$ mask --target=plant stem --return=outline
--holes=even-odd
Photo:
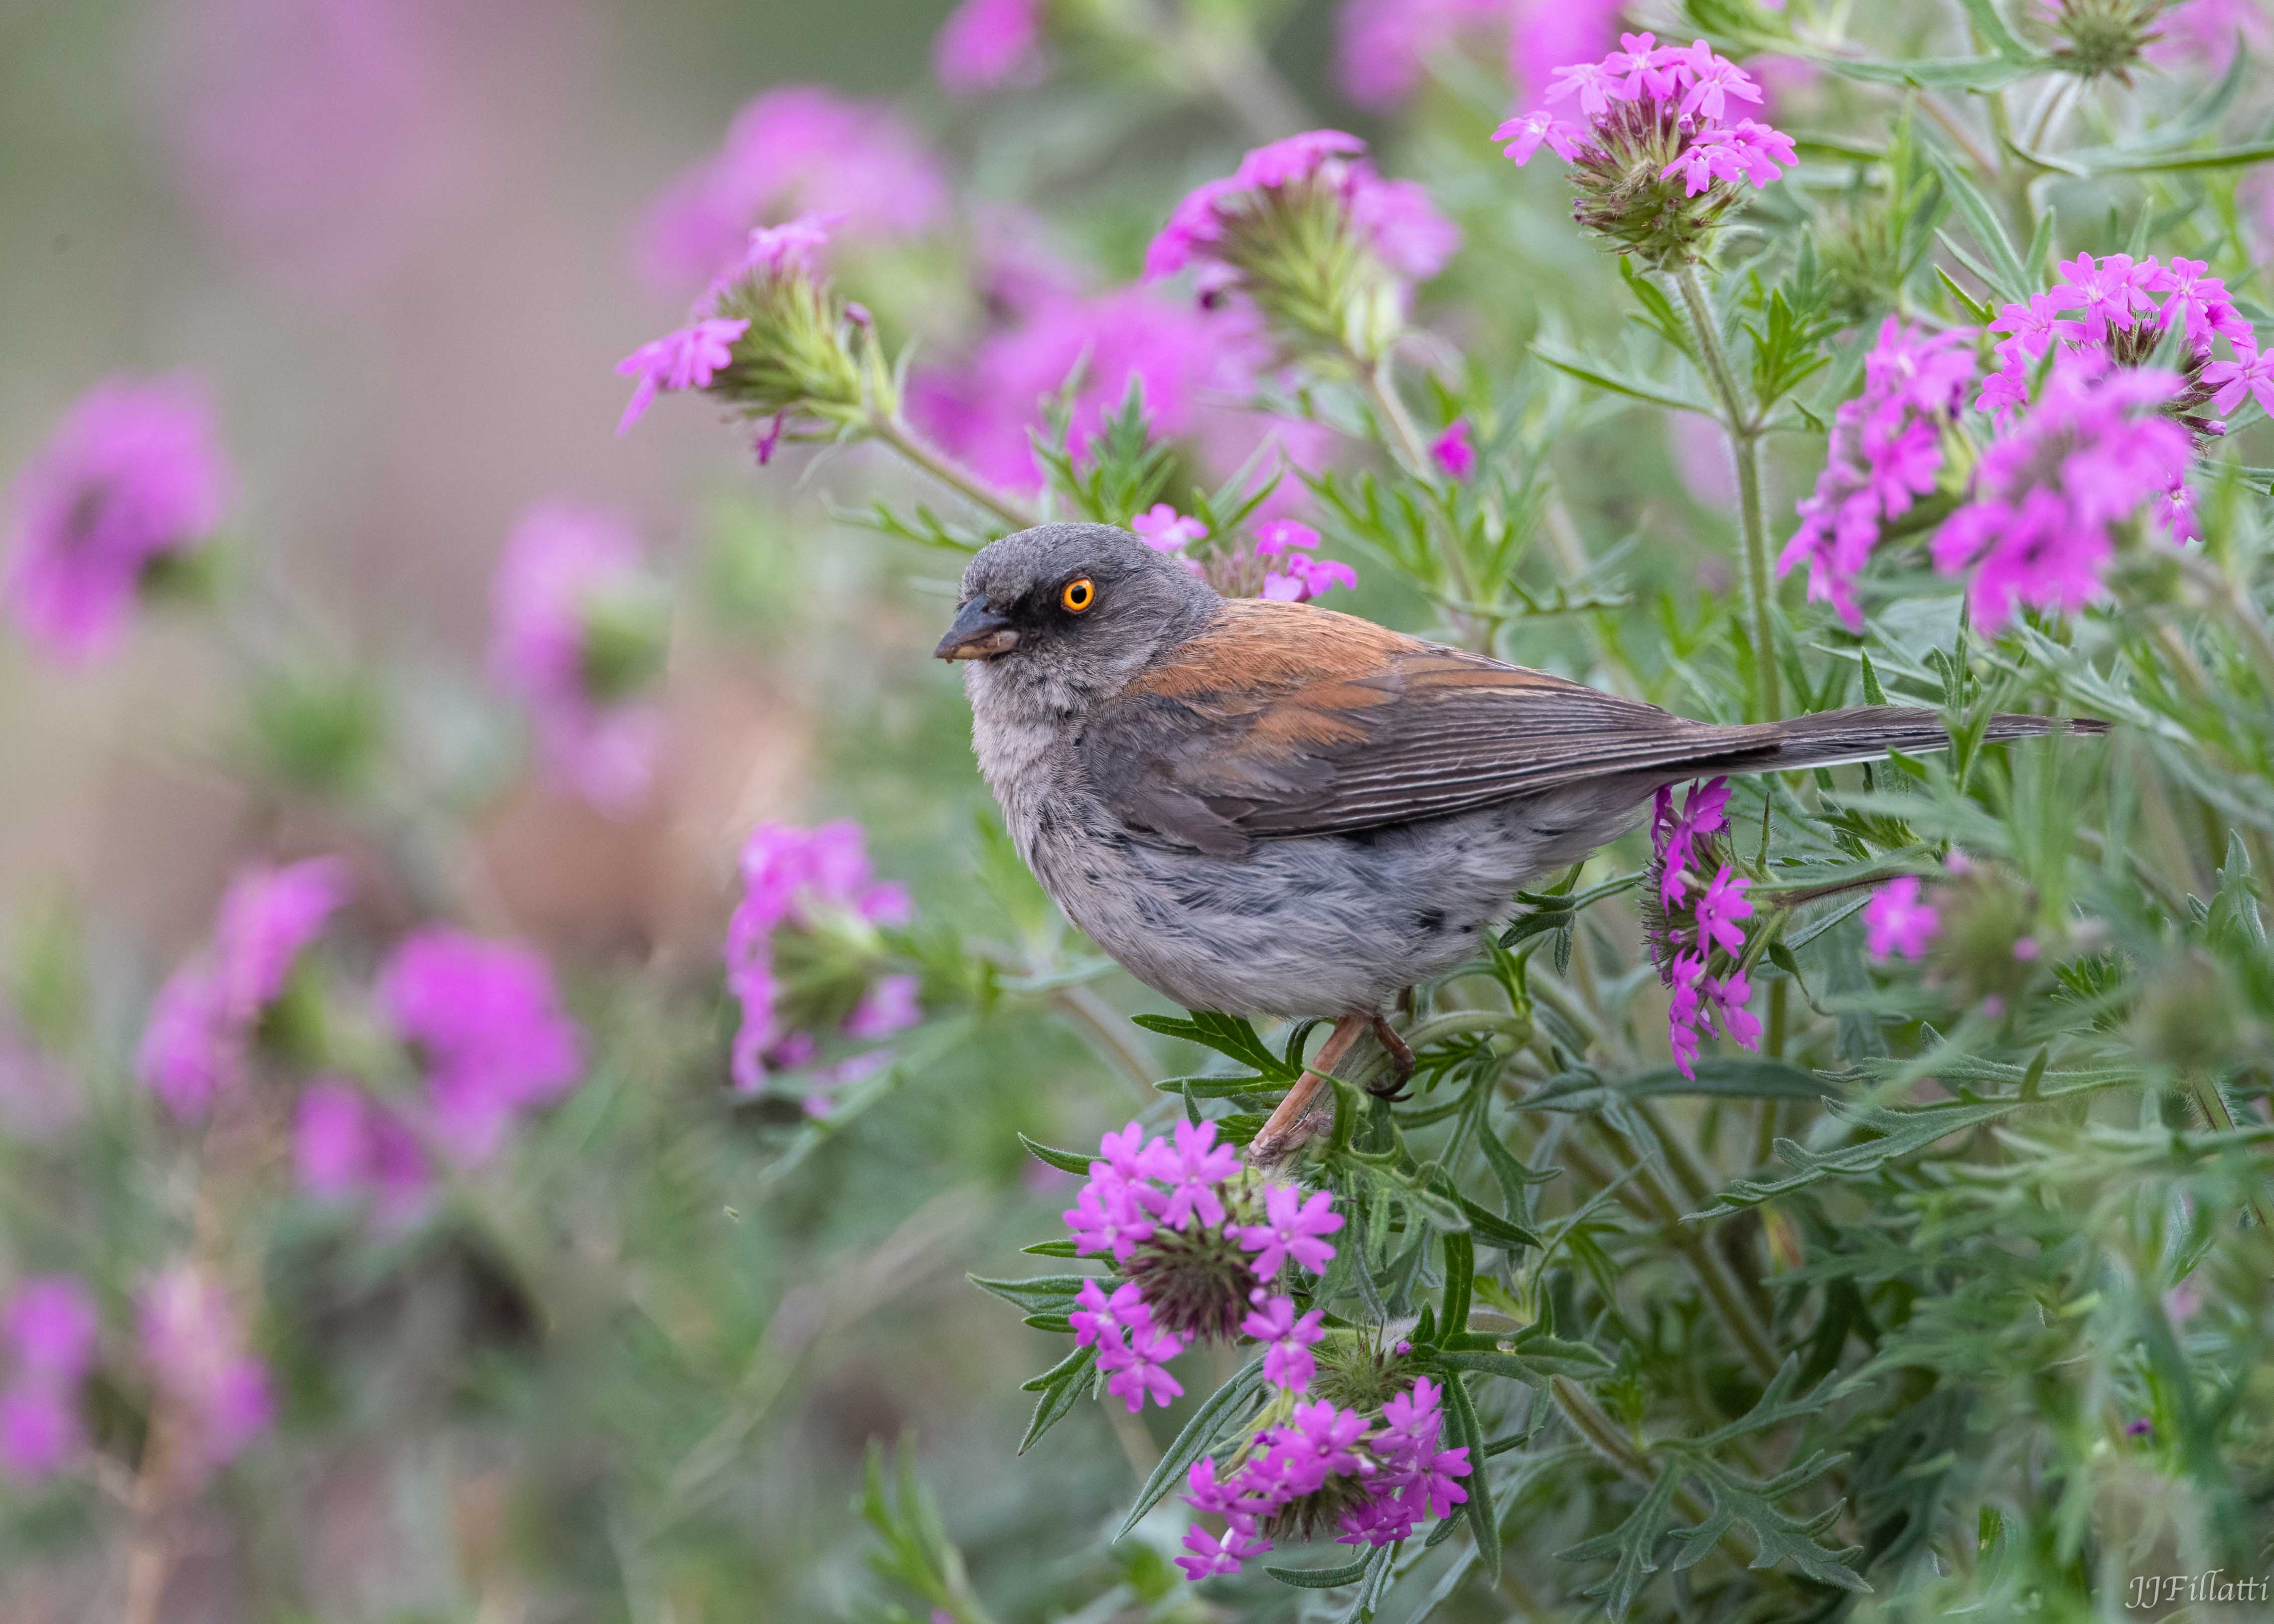
[[[1057,988],[1050,996],[1050,1003],[1088,1034],[1095,1049],[1111,1063],[1111,1069],[1131,1084],[1141,1105],[1148,1106],[1159,1101],[1148,1062],[1128,1041],[1117,1016],[1091,991],[1083,986]]]
[[[1551,1395],[1560,1412],[1592,1448],[1645,1491],[1652,1487],[1657,1477],[1643,1448],[1612,1420],[1577,1383],[1562,1375],[1549,1378]],[[1707,1509],[1686,1484],[1675,1491],[1675,1499],[1685,1516],[1703,1522]]]
[[[2189,1089],[2209,1127],[2215,1132],[2233,1132],[2238,1125],[2217,1081],[2207,1079],[2191,1079]],[[2248,1204],[2254,1219],[2263,1231],[2274,1232],[2274,1213],[2270,1213],[2262,1187],[2248,1196]]]
[[[1695,332],[1707,378],[1721,402],[1723,426],[1729,438],[1739,485],[1741,534],[1743,545],[1757,672],[1757,697],[1761,720],[1777,720],[1781,713],[1781,695],[1772,626],[1772,590],[1758,452],[1762,424],[1749,407],[1721,337],[1712,308],[1694,264],[1685,261],[1674,275]]]
[[[870,416],[868,425],[870,435],[893,449],[915,467],[1018,530],[1030,528],[1040,523],[1040,515],[940,452],[896,414],[876,412]]]
[[[1434,488],[1442,483],[1434,470],[1427,447],[1397,392],[1390,357],[1386,354],[1369,365],[1353,357],[1373,413],[1389,441],[1392,455],[1417,481]],[[1465,604],[1484,602],[1471,575],[1457,533],[1446,536],[1442,548],[1454,597]],[[1480,652],[1490,652],[1492,621],[1449,606],[1448,614],[1463,643]]]
[[[2033,154],[2037,153],[2049,135],[2054,120],[2067,105],[2077,82],[2074,77],[2066,76],[2048,92],[2037,119],[2025,145],[2025,150]]]

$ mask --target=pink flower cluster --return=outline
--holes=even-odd
[[[1509,73],[1520,93],[1544,82],[1555,64],[1603,52],[1614,43],[1625,0],[1345,0],[1337,19],[1337,67],[1339,84],[1352,102],[1371,110],[1385,110],[1411,94],[1432,58],[1468,39],[1503,35]]]
[[[1940,928],[1940,914],[1931,904],[1922,900],[1922,881],[1916,876],[1903,876],[1889,881],[1874,890],[1862,914],[1869,952],[1875,960],[1883,961],[1894,955],[1915,959],[1921,957]]]
[[[20,1479],[36,1482],[64,1467],[85,1441],[77,1406],[79,1389],[95,1357],[99,1320],[94,1297],[81,1281],[67,1274],[22,1280],[0,1311],[0,1342],[7,1350],[0,1363],[6,1384],[0,1387],[0,1469]]]
[[[1254,311],[1240,306],[1206,308],[1140,286],[1085,294],[1071,269],[1050,270],[1047,253],[1037,246],[1018,267],[998,266],[990,281],[1001,323],[956,363],[917,370],[907,391],[907,411],[921,427],[983,477],[1013,491],[1035,491],[1043,479],[1031,437],[1043,424],[1043,405],[1073,386],[1067,447],[1079,459],[1134,384],[1141,387],[1151,430],[1159,439],[1188,440],[1201,466],[1212,478],[1230,476],[1267,448],[1262,477],[1274,460],[1314,469],[1324,462],[1336,440],[1330,429],[1244,409],[1270,367],[1271,346]]]
[[[1184,555],[1186,566],[1208,579],[1226,597],[1254,597],[1274,601],[1306,602],[1335,588],[1355,589],[1357,574],[1350,565],[1312,556],[1321,538],[1314,528],[1291,519],[1273,519],[1256,527],[1251,552],[1245,557],[1217,554],[1204,560]],[[1154,550],[1183,555],[1185,549],[1209,536],[1208,527],[1197,519],[1182,515],[1168,504],[1161,503],[1131,520],[1131,529]]]
[[[398,1112],[352,1082],[339,1079],[320,1079],[305,1089],[295,1115],[293,1139],[295,1167],[301,1189],[321,1200],[367,1204],[378,1222],[393,1229],[407,1222],[422,1209],[433,1181],[432,1166],[420,1137]]]
[[[783,928],[809,929],[832,913],[875,925],[904,925],[912,915],[907,893],[900,884],[874,879],[861,826],[847,819],[809,829],[775,823],[762,823],[749,836],[739,860],[744,891],[729,921],[724,949],[727,989],[740,1003],[742,1018],[732,1047],[730,1070],[735,1092],[752,1094],[762,1089],[772,1069],[802,1067],[813,1058],[819,1046],[813,1034],[786,1028],[776,1012],[779,987],[774,971],[775,933]],[[915,977],[888,974],[871,981],[842,1026],[843,1035],[861,1041],[882,1041],[922,1019]],[[847,1081],[873,1067],[882,1056],[858,1056],[826,1080]]]
[[[675,179],[650,210],[643,235],[645,267],[659,286],[698,286],[735,253],[753,228],[816,208],[834,211],[852,236],[882,239],[924,232],[949,215],[950,192],[937,162],[900,117],[887,104],[842,96],[826,87],[798,85],[772,88],[747,103],[735,116],[717,154]]]
[[[1830,602],[1850,630],[1861,630],[1864,618],[1853,588],[1885,525],[1909,511],[1918,498],[1932,493],[1945,462],[1942,437],[1954,424],[1976,372],[1971,329],[1927,335],[1889,316],[1865,359],[1864,391],[1837,409],[1831,433],[1829,460],[1811,495],[1797,504],[1802,523],[1777,561],[1781,576],[1806,563],[1809,600]]]
[[[1670,787],[1658,790],[1653,812],[1652,869],[1657,876],[1655,923],[1650,933],[1650,950],[1665,984],[1671,989],[1668,1041],[1682,1075],[1691,1078],[1702,1036],[1718,1029],[1747,1050],[1758,1049],[1761,1026],[1747,1007],[1752,991],[1741,966],[1746,936],[1741,921],[1752,916],[1753,906],[1743,895],[1751,882],[1721,861],[1711,881],[1701,881],[1701,869],[1717,850],[1707,838],[1727,826],[1728,779],[1717,778],[1690,790],[1677,814]],[[1709,972],[1717,962],[1724,970],[1719,977]]]
[[[964,94],[991,89],[1035,74],[1042,59],[1043,0],[961,0],[934,37],[932,56],[935,76],[944,89]]]
[[[200,1266],[185,1262],[170,1267],[154,1281],[140,1298],[139,1336],[144,1358],[168,1409],[177,1469],[200,1478],[232,1460],[274,1419],[275,1400],[267,1367],[249,1348],[243,1320],[223,1285]]]
[[[1273,1548],[1264,1529],[1276,1519],[1300,1518],[1303,1502],[1331,1494],[1338,1507],[1338,1543],[1383,1546],[1409,1538],[1426,1517],[1442,1517],[1469,1498],[1462,1482],[1472,1470],[1466,1447],[1442,1449],[1442,1389],[1423,1376],[1407,1391],[1389,1397],[1377,1420],[1324,1400],[1293,1402],[1286,1422],[1258,1431],[1237,1457],[1237,1470],[1224,1477],[1215,1458],[1202,1457],[1189,1469],[1185,1500],[1198,1514],[1224,1519],[1221,1535],[1196,1522],[1187,1529],[1178,1565],[1190,1580],[1239,1574],[1244,1563]]]
[[[112,379],[96,386],[68,411],[39,454],[20,471],[11,493],[4,550],[0,548],[0,596],[20,630],[64,660],[86,660],[114,648],[124,634],[142,578],[157,560],[192,549],[209,538],[218,522],[231,479],[215,444],[211,410],[200,389],[184,380]]]
[[[257,866],[238,872],[222,899],[212,939],[207,949],[180,966],[159,990],[137,1053],[137,1073],[177,1117],[186,1120],[202,1114],[216,1094],[242,1083],[252,1038],[263,1013],[282,994],[294,959],[318,936],[350,892],[349,871],[342,860],[327,856],[278,868]]]
[[[1203,184],[1180,201],[1147,250],[1144,274],[1151,281],[1171,275],[1197,262],[1204,262],[1204,293],[1211,298],[1223,297],[1239,286],[1238,270],[1221,253],[1231,226],[1259,202],[1259,194],[1284,194],[1299,186],[1321,187],[1338,199],[1351,229],[1394,272],[1413,281],[1425,281],[1440,272],[1460,244],[1459,229],[1438,212],[1417,183],[1385,179],[1363,158],[1367,144],[1358,136],[1334,130],[1319,130],[1291,136],[1247,152],[1231,177]]]
[[[1762,188],[1797,161],[1791,138],[1752,118],[1728,119],[1731,101],[1758,105],[1762,93],[1748,74],[1699,40],[1689,47],[1659,47],[1650,33],[1621,34],[1621,49],[1597,61],[1559,67],[1544,99],[1551,102],[1575,98],[1584,124],[1537,110],[1509,119],[1493,132],[1493,140],[1507,142],[1506,154],[1521,168],[1544,145],[1567,162],[1595,153],[1624,137],[1620,104],[1645,104],[1656,109],[1659,120],[1671,120],[1680,145],[1657,175],[1660,181],[1681,177],[1685,197],[1695,197],[1720,181],[1734,187],[1744,180]]]
[[[1243,1299],[1290,1259],[1315,1273],[1323,1271],[1336,1252],[1323,1238],[1344,1224],[1328,1192],[1315,1192],[1306,1199],[1292,1186],[1271,1184],[1264,1190],[1261,1223],[1228,1223],[1227,1187],[1243,1175],[1239,1155],[1229,1147],[1217,1145],[1216,1124],[1178,1122],[1171,1140],[1147,1137],[1133,1120],[1118,1133],[1106,1133],[1074,1207],[1064,1214],[1081,1256],[1109,1251],[1118,1263],[1127,1264],[1159,1228],[1178,1232],[1194,1223],[1221,1232],[1254,1257],[1248,1266],[1256,1277],[1239,1293]]]
[[[478,1164],[498,1152],[519,1117],[560,1099],[573,1088],[583,1069],[582,1034],[561,1008],[551,970],[541,955],[517,944],[486,939],[445,926],[426,926],[403,940],[381,966],[373,1001],[396,1035],[415,1048],[426,1073],[425,1124],[443,1149],[463,1165]]]
[[[640,538],[625,521],[610,513],[549,505],[530,509],[516,522],[493,580],[490,666],[494,681],[529,705],[544,757],[555,777],[601,813],[620,817],[636,809],[649,792],[662,738],[662,713],[636,679],[650,673],[614,671],[596,641],[605,630],[660,640],[664,628],[632,625],[659,603],[659,586],[644,568]],[[660,646],[649,651],[650,663],[660,663]]]
[[[1970,499],[1942,523],[1931,546],[1935,567],[1946,575],[1971,574],[1968,597],[1977,624],[1992,631],[2010,621],[2022,606],[2074,612],[2099,594],[2101,575],[2114,550],[2110,529],[2152,505],[2167,530],[2189,528],[2184,481],[2194,444],[2187,428],[2165,413],[2187,387],[2180,375],[2152,368],[2105,367],[2086,357],[2058,356],[2027,412],[1984,451],[1977,466]]]

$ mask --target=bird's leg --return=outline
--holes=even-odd
[[[1372,1030],[1389,1057],[1392,1073],[1389,1087],[1376,1087],[1371,1091],[1384,1097],[1395,1099],[1403,1097],[1404,1086],[1415,1069],[1415,1057],[1411,1049],[1383,1015],[1376,1014],[1371,1019]]]
[[[1319,1050],[1247,1147],[1247,1161],[1259,1167],[1283,1159],[1308,1136],[1306,1123],[1315,1098],[1331,1074],[1374,1019],[1372,1012],[1352,1012],[1339,1019]]]

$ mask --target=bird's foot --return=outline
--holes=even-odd
[[[1369,1015],[1354,1012],[1338,1019],[1326,1041],[1247,1147],[1246,1158],[1252,1165],[1267,1166],[1289,1157],[1316,1129],[1320,1093],[1327,1087],[1325,1079],[1341,1063],[1359,1037],[1368,1028]]]
[[[1405,1086],[1413,1073],[1416,1064],[1413,1052],[1384,1016],[1377,1013],[1371,1018],[1371,1029],[1390,1060],[1391,1074],[1386,1087],[1378,1084],[1368,1090],[1376,1096],[1394,1101],[1406,1098]]]

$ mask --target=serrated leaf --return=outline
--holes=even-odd
[[[1088,1177],[1094,1158],[1046,1146],[1020,1132],[1018,1136],[1020,1143],[1032,1156],[1054,1169],[1081,1177]]]
[[[1133,1023],[1148,1030],[1205,1046],[1250,1067],[1263,1077],[1291,1082],[1298,1073],[1261,1040],[1246,1019],[1197,1010],[1186,1018],[1146,1013],[1131,1017]]]
[[[1590,357],[1545,339],[1536,339],[1531,347],[1532,353],[1547,365],[1581,381],[1623,395],[1675,410],[1711,416],[1713,409],[1702,400],[1692,399],[1614,365]]]
[[[1801,1100],[1813,1103],[1830,1090],[1811,1073],[1779,1061],[1744,1056],[1701,1056],[1694,1064],[1695,1077],[1686,1078],[1674,1066],[1656,1068],[1625,1079],[1606,1079],[1588,1068],[1561,1074],[1516,1103],[1519,1109],[1567,1111],[1595,1111],[1617,1100],[1683,1095]]]
[[[1469,1497],[1461,1508],[1470,1526],[1480,1562],[1488,1574],[1497,1574],[1502,1564],[1497,1520],[1494,1514],[1489,1478],[1485,1463],[1487,1441],[1463,1377],[1456,1372],[1444,1383],[1444,1410],[1448,1430],[1453,1447],[1468,1448],[1472,1470],[1464,1484]]]
[[[1653,1559],[1658,1545],[1669,1534],[1673,1519],[1673,1503],[1683,1469],[1678,1462],[1665,1463],[1647,1492],[1615,1529],[1557,1553],[1559,1560],[1574,1562],[1592,1562],[1611,1558],[1614,1565],[1611,1573],[1582,1592],[1585,1596],[1603,1598],[1606,1612],[1615,1621],[1623,1617],[1659,1564]]]
[[[1184,1479],[1191,1465],[1209,1450],[1224,1425],[1251,1403],[1262,1381],[1262,1362],[1260,1357],[1246,1364],[1204,1402],[1158,1462],[1141,1489],[1129,1514],[1112,1538],[1117,1540],[1126,1536],[1171,1487]]]
[[[1108,1277],[1085,1274],[1066,1274],[1020,1280],[1002,1280],[970,1275],[966,1276],[974,1284],[1028,1313],[1065,1312],[1074,1303],[1084,1282],[1102,1282]]]

